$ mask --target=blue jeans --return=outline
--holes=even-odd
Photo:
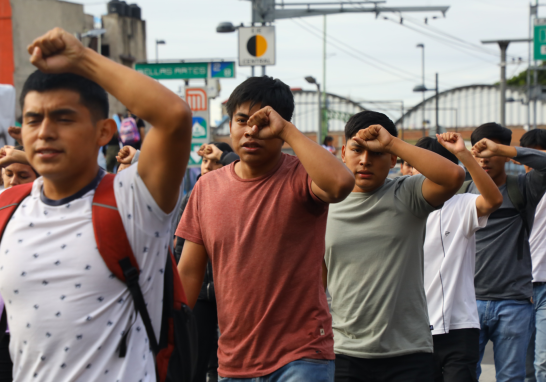
[[[506,300],[492,301],[478,300],[477,303],[481,329],[479,345],[480,355],[477,371],[478,380],[481,374],[481,363],[486,345],[489,340],[493,341],[494,357],[497,382],[523,382],[525,377],[525,358],[531,334],[534,329],[533,306],[528,300]]]
[[[299,360],[293,361],[272,373],[265,376],[253,378],[224,378],[219,376],[218,382],[334,382],[335,368],[335,360],[323,360],[303,358]]]
[[[542,382],[546,381],[546,284],[537,284],[539,283],[533,285],[533,294],[535,330],[529,344],[527,356],[527,373],[526,382],[533,382],[537,381]]]

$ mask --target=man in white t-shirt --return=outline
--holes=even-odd
[[[154,126],[148,134],[138,164],[117,175],[114,184],[115,198],[129,242],[141,272],[139,281],[156,336],[160,330],[163,292],[163,276],[170,236],[171,215],[178,199],[179,187],[185,171],[191,137],[191,111],[184,101],[154,80],[106,58],[83,46],[73,35],[56,28],[33,42],[28,48],[32,63],[40,69],[30,75],[23,88],[21,98],[23,117],[22,137],[28,162],[42,176],[34,182],[31,193],[19,206],[6,227],[0,246],[0,293],[4,299],[11,335],[10,352],[14,365],[14,381],[156,381],[153,356],[142,320],[136,313],[132,298],[126,286],[110,272],[98,251],[92,224],[91,206],[95,190],[104,174],[95,161],[100,148],[110,140],[116,130],[116,123],[108,117],[108,92]],[[124,357],[120,357],[120,344],[123,337],[128,349]]]
[[[476,367],[479,360],[479,332],[480,326],[474,287],[474,275],[476,251],[475,246],[475,231],[486,226],[488,216],[502,205],[502,195],[491,178],[479,165],[466,148],[461,135],[456,133],[445,133],[437,136],[437,140],[430,137],[420,138],[416,146],[432,151],[457,164],[459,159],[469,172],[481,195],[471,194],[462,194],[456,195],[447,201],[440,210],[432,212],[428,217],[424,247],[424,284],[434,345],[435,381],[455,382],[462,381],[477,382]]]

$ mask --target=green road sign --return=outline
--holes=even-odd
[[[533,41],[534,49],[534,60],[546,60],[546,19],[536,19],[534,27],[534,37]]]
[[[216,78],[235,78],[235,62],[196,62],[194,63],[137,63],[134,68],[140,72],[155,79],[161,80],[170,79],[193,79]]]
[[[198,155],[199,148],[200,148],[203,143],[192,143],[191,146],[190,156],[188,165],[190,166],[188,167],[198,167],[200,166],[202,161],[202,157]]]

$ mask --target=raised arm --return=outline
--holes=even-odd
[[[409,144],[389,134],[389,132],[379,125],[372,125],[365,129],[359,131],[354,139],[360,144],[370,151],[385,152],[395,155],[413,165],[420,173],[426,177],[422,187],[422,194],[426,201],[432,206],[437,207],[441,205],[455,194],[461,186],[464,181],[465,174],[463,169],[459,166],[441,156],[429,151]]]
[[[181,279],[188,303],[188,305],[192,310],[198,298],[202,285],[208,260],[208,256],[204,246],[190,241],[186,239],[182,252],[180,260],[178,264],[178,271]]]
[[[293,124],[285,120],[268,105],[257,112],[249,118],[248,125],[251,130],[251,136],[261,139],[268,139],[279,137],[289,144],[312,180],[312,192],[323,201],[329,203],[336,203],[344,200],[353,189],[355,180],[353,175],[346,166],[328,151],[302,134]]]
[[[478,217],[489,215],[500,207],[503,201],[502,195],[498,188],[490,176],[484,171],[473,157],[469,150],[466,149],[462,136],[457,133],[444,133],[436,136],[439,143],[458,158],[469,172],[480,194],[476,200],[476,204]]]
[[[12,146],[7,145],[0,148],[0,167],[6,167],[12,164],[16,163],[21,164],[30,165],[26,156],[24,152],[16,149]]]
[[[32,55],[30,61],[42,71],[48,73],[71,72],[87,78],[97,83],[134,113],[154,126],[147,135],[143,143],[141,155],[138,165],[138,172],[155,201],[163,211],[170,212],[176,205],[179,189],[189,157],[191,134],[191,112],[187,104],[175,94],[154,80],[107,58],[82,45],[74,36],[59,28],[55,28],[29,45],[28,52]]]

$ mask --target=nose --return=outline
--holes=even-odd
[[[14,175],[10,180],[10,185],[11,187],[21,184],[20,181],[20,180],[17,175]]]
[[[371,155],[369,151],[365,149],[360,157],[360,165],[365,166],[371,164]]]
[[[56,137],[56,132],[55,125],[47,116],[42,120],[38,133],[38,138],[45,141],[53,139]]]

